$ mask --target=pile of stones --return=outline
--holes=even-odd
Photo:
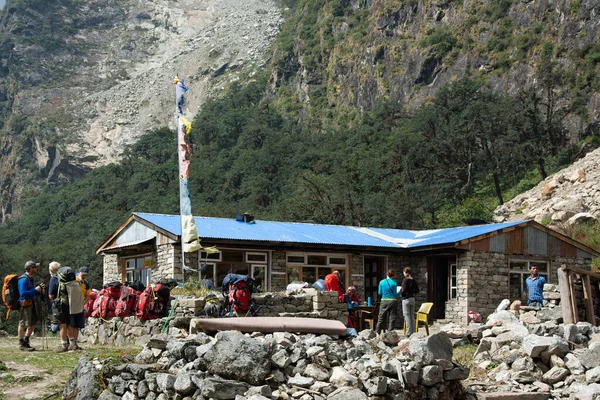
[[[82,357],[63,394],[64,398],[87,398],[98,397],[102,399],[248,399],[259,400],[268,399],[333,400],[379,398],[403,400],[430,399],[462,399],[467,395],[460,381],[468,377],[470,370],[452,362],[452,344],[447,334],[439,333],[423,338],[399,341],[398,333],[392,331],[379,335],[368,329],[353,337],[343,337],[309,334],[300,335],[281,332],[270,334],[244,334],[233,331],[219,332],[213,337],[201,332],[180,340],[164,335],[154,335],[132,361],[119,365],[105,365]],[[77,382],[102,382],[98,387]],[[100,393],[99,387],[106,388]]]
[[[446,326],[441,329],[456,341],[466,338],[471,338],[479,344],[474,356],[475,364],[473,368],[480,371],[485,378],[469,382],[468,391],[475,393],[497,392],[505,395],[509,393],[526,397],[535,393],[539,399],[568,399],[589,400],[600,399],[600,330],[588,322],[579,322],[575,324],[561,324],[559,319],[552,319],[553,309],[532,310],[526,306],[519,311],[502,310],[490,315],[485,324],[471,324],[467,331],[464,327],[454,326]]]

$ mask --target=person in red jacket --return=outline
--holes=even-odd
[[[325,291],[338,291],[338,301],[341,303],[345,302],[345,293],[344,286],[340,279],[340,273],[337,269],[332,272],[325,277]]]

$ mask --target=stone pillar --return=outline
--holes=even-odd
[[[286,280],[286,253],[283,251],[274,251],[272,254],[272,261],[270,273],[270,291],[280,291],[285,290],[287,285]]]
[[[121,273],[120,262],[119,257],[115,254],[105,254],[103,257],[103,284],[113,281],[121,281]]]

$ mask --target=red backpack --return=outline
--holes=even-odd
[[[98,318],[109,319],[115,317],[116,307],[117,301],[110,293],[109,288],[105,288],[100,291],[99,296],[97,300],[99,304],[98,309],[94,308],[92,315],[93,316],[96,314]],[[93,305],[96,307],[96,304]]]
[[[123,286],[120,293],[120,297],[116,304],[115,315],[120,318],[126,317],[136,313],[136,306],[138,302],[138,298],[140,295],[142,293],[132,288],[127,286]]]
[[[140,321],[155,319],[159,318],[162,312],[164,306],[164,302],[160,296],[159,298],[158,292],[163,285],[158,284],[153,287],[153,285],[148,285],[140,295],[137,303],[136,312],[136,316]]]
[[[90,294],[89,300],[84,304],[84,317],[87,318],[91,317],[93,313],[94,308],[94,304],[96,300],[98,297],[98,293],[94,291],[93,290]]]
[[[249,287],[247,281],[241,280],[234,284],[230,284],[228,298],[234,312],[247,312],[250,307],[250,302],[251,296]]]

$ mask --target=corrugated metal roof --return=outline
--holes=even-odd
[[[201,217],[195,217],[199,238],[205,238],[256,241],[267,241],[297,243],[384,247],[393,248],[412,248],[453,243],[520,224],[527,221],[510,222],[494,224],[442,229],[417,231],[377,228],[368,228],[345,226],[302,223],[265,221],[257,220],[252,223],[239,222],[233,219]],[[176,235],[181,235],[180,217],[176,215],[134,213],[134,215]]]

